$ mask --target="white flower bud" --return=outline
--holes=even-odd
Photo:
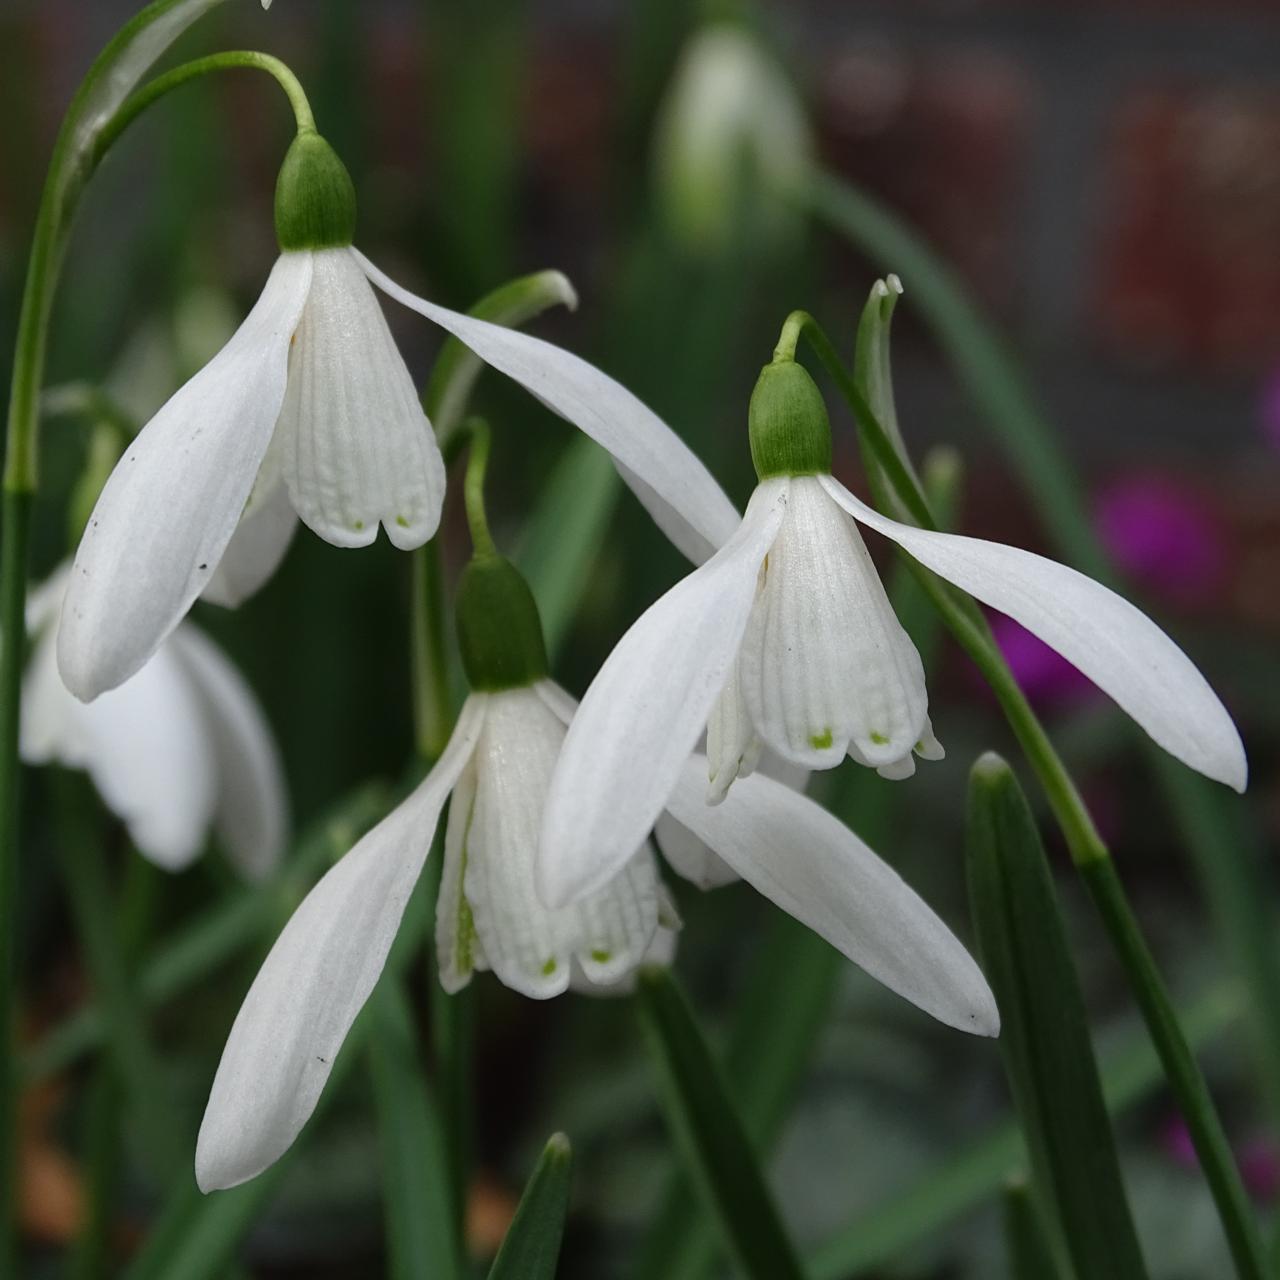
[[[776,241],[791,233],[794,216],[778,195],[802,177],[810,162],[812,147],[808,123],[796,90],[749,32],[735,25],[719,24],[703,28],[686,46],[660,115],[655,154],[657,183],[672,230],[696,252],[724,250],[736,234]]]

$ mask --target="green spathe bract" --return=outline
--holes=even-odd
[[[462,575],[456,598],[457,631],[463,664],[470,685],[475,691],[495,692],[527,686],[548,676],[548,662],[538,609],[527,583],[511,562],[496,554],[482,553],[473,558]]]
[[[275,223],[279,246],[283,252],[349,247],[354,239],[357,215],[355,188],[345,165],[325,139],[313,130],[301,129],[290,147],[280,171],[275,194]]]
[[[764,367],[752,394],[749,411],[750,453],[760,481],[774,477],[831,473],[832,449],[830,425],[825,403],[817,386],[804,367],[793,360],[783,358]]]

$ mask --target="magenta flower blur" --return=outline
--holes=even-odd
[[[1073,665],[1033,633],[1006,615],[992,615],[990,619],[993,633],[1005,658],[1023,690],[1034,704],[1042,706],[1059,706],[1085,700],[1099,693],[1097,687]]]
[[[1179,605],[1194,606],[1214,598],[1222,585],[1229,557],[1220,521],[1199,495],[1170,476],[1149,472],[1115,482],[1101,493],[1095,507],[1095,521],[1102,541],[1125,574],[1152,592]]]

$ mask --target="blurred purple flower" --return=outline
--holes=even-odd
[[[1213,512],[1194,491],[1171,477],[1157,473],[1141,473],[1114,483],[1102,492],[1095,506],[1095,520],[1101,539],[1124,572],[1148,589],[1165,598],[1184,605],[1200,604],[1213,597],[1222,582],[1228,558],[1223,532]]]
[[[1031,632],[1009,617],[1001,614],[991,616],[991,626],[1000,649],[1022,688],[1032,702],[1041,705],[1061,705],[1080,701],[1098,693],[1097,687],[1080,671]]]
[[[1275,1142],[1260,1136],[1247,1141],[1235,1148],[1235,1154],[1246,1189],[1259,1203],[1273,1203],[1280,1192],[1280,1153]],[[1197,1169],[1198,1160],[1193,1143],[1185,1122],[1180,1115],[1174,1114],[1162,1129],[1160,1145],[1175,1164],[1186,1169]]]

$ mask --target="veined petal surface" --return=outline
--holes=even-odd
[[[265,879],[281,863],[289,832],[287,797],[283,769],[277,745],[255,696],[240,673],[210,640],[190,624],[177,628],[168,645],[185,669],[201,701],[207,737],[216,763],[217,798],[214,824],[229,858],[249,880]]]
[[[356,257],[374,284],[393,298],[453,334],[492,367],[512,378],[550,409],[598,442],[614,457],[625,482],[641,481],[636,494],[649,509],[659,500],[681,524],[659,523],[665,532],[689,526],[676,545],[684,552],[720,547],[732,536],[740,521],[736,509],[698,458],[653,411],[617,382],[581,358],[536,337],[445,309],[407,291],[356,251]]]
[[[87,702],[136,673],[180,621],[210,579],[233,536],[274,429],[285,392],[289,343],[306,301],[312,271],[310,254],[285,254],[278,261],[259,300],[234,337],[215,359],[174,395],[125,451],[99,497],[75,558],[59,631],[58,661],[65,684],[78,697]]]
[[[1073,569],[1025,550],[964,536],[923,530],[891,520],[867,506],[831,477],[822,477],[823,488],[855,518],[897,543],[928,569],[1021,624],[1068,660],[1119,704],[1159,745],[1192,768],[1241,792],[1247,785],[1247,762],[1241,738],[1228,712],[1201,673],[1175,643],[1148,617],[1113,591]]]
[[[216,763],[197,694],[170,645],[163,646],[136,675],[88,705],[79,701],[65,688],[57,668],[56,632],[52,623],[38,640],[24,679],[21,718],[21,754],[27,764],[55,764],[86,771],[107,807],[124,822],[138,851],[162,869],[176,872],[191,864],[203,850],[214,812],[217,792]]]
[[[753,725],[766,744],[782,757],[807,768],[830,768],[838,765],[853,745],[860,759],[879,767],[910,758],[927,716],[927,696],[922,662],[892,608],[855,522],[826,494],[815,476],[792,479],[786,516],[762,571],[761,588],[744,637],[740,662],[742,697]]]
[[[429,849],[442,806],[474,750],[484,718],[484,695],[467,700],[444,755],[415,791],[326,874],[297,909],[264,962],[234,1022],[215,1077],[197,1143],[195,1166],[198,1185],[206,1192],[238,1185],[262,1172],[289,1148],[314,1108],[349,1029],[379,977]]]
[[[455,805],[450,813],[449,851],[464,868],[463,893],[488,965],[505,985],[535,999],[551,997],[567,989],[575,960],[592,982],[613,983],[641,962],[657,925],[656,879],[651,853],[632,858],[617,876],[580,902],[553,910],[542,904],[535,889],[534,868],[546,794],[565,733],[563,723],[533,688],[491,694],[485,724],[474,757],[474,791],[469,805]]]
[[[394,546],[411,550],[428,541],[438,526],[445,492],[445,471],[438,445],[379,303],[351,249],[332,249],[314,253],[314,278],[290,356],[288,385],[278,430],[281,471],[294,506],[302,520],[321,537],[339,547],[363,547],[375,540],[380,522]]]
[[[738,531],[713,558],[678,583],[632,625],[597,674],[569,728],[547,801],[538,865],[538,888],[545,901],[554,906],[586,896],[620,871],[650,832],[729,675],[755,595],[757,574],[782,522],[787,500],[787,480],[777,478],[757,487]]]
[[[1000,1026],[995,1001],[979,967],[949,929],[900,876],[852,832],[813,801],[760,773],[738,780],[721,806],[705,804],[705,761],[695,756],[685,765],[670,801],[670,812],[710,846],[760,893],[810,928],[884,985],[947,1025],[976,1034],[996,1035]]]

